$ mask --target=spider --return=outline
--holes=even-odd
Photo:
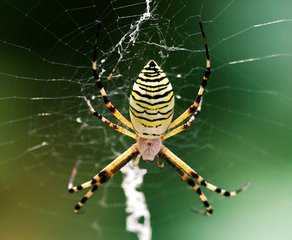
[[[88,107],[93,116],[97,118],[114,130],[135,140],[136,142],[104,168],[90,180],[74,187],[73,180],[77,170],[76,165],[73,169],[68,185],[68,189],[70,193],[78,192],[84,189],[91,188],[75,206],[74,211],[78,213],[87,201],[101,185],[105,183],[125,165],[133,158],[141,158],[146,161],[153,161],[156,155],[160,155],[172,166],[177,170],[182,180],[188,184],[198,195],[200,200],[205,208],[204,214],[211,215],[214,211],[200,187],[204,187],[211,191],[226,197],[231,197],[236,195],[246,189],[246,185],[234,191],[228,191],[214,185],[206,180],[182,160],[169,150],[163,143],[167,139],[176,135],[184,131],[190,127],[200,112],[203,98],[208,79],[211,73],[211,62],[206,37],[203,28],[201,20],[199,24],[202,38],[204,43],[206,62],[205,70],[201,80],[200,88],[194,101],[188,109],[178,117],[172,121],[174,110],[174,95],[172,86],[162,69],[154,60],[150,60],[144,67],[138,77],[133,86],[129,102],[130,117],[131,121],[124,117],[120,111],[115,107],[109,98],[100,78],[100,72],[97,67],[97,59],[96,48],[94,49],[92,61],[92,73],[104,102],[105,106],[126,128],[113,123],[96,111],[88,98],[84,97]]]

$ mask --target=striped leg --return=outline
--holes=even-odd
[[[208,215],[209,216],[213,214],[213,209],[211,205],[210,205],[206,196],[201,190],[201,189],[198,183],[194,180],[187,174],[183,171],[178,168],[176,168],[176,169],[178,173],[181,177],[182,181],[186,182],[187,184],[191,186],[192,190],[198,194],[199,196],[199,198],[206,210],[205,209],[204,215]]]
[[[97,69],[97,63],[96,46],[94,49],[92,63],[92,72],[95,79],[97,88],[99,89],[100,93],[101,94],[106,107],[120,122],[126,126],[131,129],[133,129],[132,123],[120,113],[112,103],[109,98],[105,89],[102,83],[99,75],[99,71]]]
[[[181,177],[182,181],[186,182],[189,186],[190,185],[194,192],[196,192],[199,196],[199,198],[206,210],[204,213],[206,215],[212,215],[213,211],[213,209],[211,205],[209,203],[207,198],[203,192],[202,192],[200,187],[198,183],[194,180],[187,174],[185,172],[178,168],[176,168],[176,169],[178,173]]]
[[[204,96],[205,89],[207,85],[207,80],[209,79],[211,72],[211,62],[208,48],[207,41],[203,28],[202,22],[199,22],[201,33],[204,43],[206,59],[206,65],[203,77],[202,78],[199,90],[196,98],[192,105],[182,114],[177,118],[170,124],[169,129],[173,128],[195,113],[200,106],[200,104],[203,94]]]
[[[94,192],[98,189],[98,187],[105,183],[117,172],[125,165],[130,161],[132,157],[136,156],[138,153],[137,146],[138,145],[134,144],[109,164],[89,181],[77,186],[73,186],[73,183],[70,184],[70,180],[68,185],[69,189],[68,189],[70,193],[72,193],[80,191],[87,188],[91,188],[75,206],[75,212],[79,212],[79,211],[89,198],[93,196]],[[76,171],[73,169],[72,173],[76,175]],[[74,177],[70,177],[71,180],[75,178]]]
[[[196,119],[200,113],[201,111],[201,107],[203,100],[203,98],[202,98],[197,109],[192,115],[186,123],[179,126],[166,133],[165,135],[161,137],[163,141],[178,134],[188,129],[193,123]]]
[[[196,181],[194,180],[186,174],[181,172],[181,179],[191,186],[191,187],[199,196],[199,198],[206,210],[205,213],[207,215],[212,215],[213,213],[213,209],[211,205],[209,203],[207,198],[203,192],[201,191],[200,187]]]
[[[247,189],[248,185],[249,184],[247,184],[240,188],[234,191],[228,191],[224,189],[218,187],[212,184],[207,181],[188,165],[168,149],[167,147],[163,146],[160,153],[166,157],[168,162],[173,166],[180,171],[185,173],[189,176],[193,178],[196,182],[202,186],[206,187],[209,191],[215,192],[222,196],[227,197],[231,197],[235,196],[239,193]]]
[[[95,110],[91,104],[90,100],[85,97],[84,98],[84,99],[86,102],[90,111],[92,114],[93,115],[99,119],[105,124],[107,125],[114,130],[130,137],[134,139],[136,139],[136,134],[133,133],[122,127],[118,125],[113,123],[104,117],[99,113],[95,111]]]
[[[77,174],[78,167],[81,162],[79,159],[78,161],[75,162],[77,163],[75,163],[71,172],[71,174],[69,178],[68,185],[68,189],[70,192],[70,188],[71,190],[74,186],[74,181]]]

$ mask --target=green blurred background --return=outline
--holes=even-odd
[[[210,181],[220,186],[232,189],[251,181],[250,189],[233,199],[224,199],[213,193],[205,191],[215,210],[213,217],[205,217],[197,214],[192,210],[202,208],[198,198],[179,178],[173,169],[167,166],[161,170],[149,163],[140,164],[149,171],[140,190],[144,192],[150,212],[154,240],[175,239],[275,239],[292,240],[291,222],[292,216],[291,159],[292,127],[291,95],[292,55],[292,2],[288,0],[233,1],[227,0],[207,1],[156,1],[151,3],[152,18],[141,25],[135,44],[130,44],[128,35],[119,49],[123,59],[119,62],[118,50],[110,52],[145,10],[145,3],[133,1],[82,1],[78,3],[66,0],[52,1],[2,1],[0,5],[0,73],[1,87],[0,104],[1,110],[0,121],[0,192],[1,196],[0,239],[35,239],[138,239],[135,235],[125,230],[125,197],[120,185],[123,177],[119,174],[92,198],[81,215],[75,215],[71,208],[80,198],[81,194],[67,195],[66,185],[71,168],[76,160],[82,160],[77,180],[81,182],[88,179],[130,145],[131,141],[107,129],[89,115],[86,107],[80,96],[96,94],[89,67],[92,47],[97,35],[99,60],[106,58],[104,78],[115,67],[113,81],[107,83],[114,101],[127,114],[128,97],[132,82],[149,59],[154,58],[165,70],[173,84],[177,95],[176,104],[176,114],[180,113],[191,103],[198,86],[204,63],[204,54],[199,50],[203,48],[199,34],[197,15],[201,13],[211,52],[214,71],[210,80],[200,119],[189,131],[178,136],[166,143],[174,152]],[[109,117],[108,113],[102,110],[101,101],[97,100],[95,107]],[[96,20],[101,21],[104,25],[99,25]]]

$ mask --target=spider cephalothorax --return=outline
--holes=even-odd
[[[182,180],[191,186],[193,190],[197,193],[205,208],[208,215],[212,214],[213,210],[208,201],[205,195],[201,190],[201,186],[226,197],[234,196],[246,188],[244,187],[234,191],[227,191],[212,184],[206,180],[182,160],[161,143],[171,137],[189,128],[201,110],[202,99],[211,71],[211,63],[206,38],[203,29],[202,23],[200,21],[200,28],[204,43],[206,58],[206,66],[196,98],[188,109],[172,122],[174,107],[174,95],[171,84],[165,74],[159,66],[154,60],[150,60],[142,70],[134,84],[130,98],[130,113],[131,121],[124,117],[115,107],[110,100],[105,89],[102,84],[97,66],[97,62],[96,49],[94,50],[92,68],[94,79],[106,106],[110,111],[126,128],[113,123],[104,117],[95,110],[88,99],[84,98],[91,113],[114,130],[130,137],[137,141],[133,145],[120,155],[90,180],[78,186],[73,185],[74,176],[76,175],[76,168],[73,169],[72,174],[69,181],[68,188],[71,193],[80,191],[86,188],[91,188],[75,206],[75,211],[78,212],[88,199],[92,196],[99,186],[106,182],[117,172],[135,156],[141,156],[144,160],[153,161],[156,155],[161,154],[169,164],[176,168]]]
[[[161,139],[160,138],[150,139],[139,137],[137,141],[137,148],[143,160],[148,161],[153,161],[156,155],[160,152],[162,145]]]

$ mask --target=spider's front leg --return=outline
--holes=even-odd
[[[100,186],[105,183],[117,172],[125,165],[130,161],[132,157],[136,156],[138,153],[137,144],[134,144],[109,164],[89,181],[77,186],[73,186],[73,181],[77,172],[76,171],[77,166],[75,166],[70,177],[68,187],[69,192],[72,193],[80,191],[87,188],[91,188],[75,206],[75,212],[78,212],[87,201],[88,199],[92,197],[94,193],[98,188]]]
[[[169,130],[174,129],[173,130],[169,132],[165,137],[165,139],[173,136],[183,131],[188,128],[192,124],[195,119],[195,117],[199,114],[201,107],[203,95],[204,95],[208,80],[211,74],[211,62],[207,41],[207,39],[204,31],[202,22],[199,22],[201,33],[203,39],[205,51],[206,63],[205,70],[201,80],[201,84],[194,102],[193,103],[188,109],[173,121],[172,122],[169,127]],[[184,121],[190,117],[189,121],[185,124],[173,129],[175,127],[180,124]]]
[[[98,69],[97,68],[97,60],[96,45],[93,52],[92,63],[92,70],[93,76],[96,82],[96,87],[98,88],[101,95],[103,99],[104,103],[106,107],[113,115],[115,117],[123,124],[129,128],[133,130],[134,130],[132,124],[128,119],[124,117],[120,111],[114,106],[109,98],[107,93],[103,85],[99,75],[100,73]]]

